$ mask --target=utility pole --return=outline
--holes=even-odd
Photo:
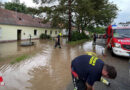
[[[71,5],[72,1],[70,0],[68,1],[69,11],[69,31],[68,40],[71,41],[71,23],[72,19],[71,12]]]

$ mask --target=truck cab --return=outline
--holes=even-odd
[[[106,42],[107,48],[110,48],[113,54],[120,56],[124,56],[129,57],[130,55],[130,26],[121,26],[111,25],[109,26],[108,27],[106,33],[106,38],[107,36]]]

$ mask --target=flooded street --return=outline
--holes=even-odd
[[[95,87],[94,85],[95,90],[130,90],[130,74],[129,72],[130,68],[130,64],[128,58],[120,57],[112,57],[109,50],[106,52],[106,56],[105,57],[101,54],[104,53],[104,47],[99,45],[93,46],[91,40],[90,42],[86,42],[82,44],[73,46],[66,44],[66,39],[63,39],[62,42],[61,46],[62,48],[61,49],[57,47],[55,50],[54,45],[55,41],[39,40],[33,40],[35,43],[35,45],[30,47],[23,47],[19,46],[20,42],[0,43],[0,71],[2,74],[5,84],[5,86],[0,86],[0,90],[73,90],[73,86],[72,84],[70,68],[71,60],[80,55],[85,54],[86,51],[93,51],[97,53],[97,55],[107,63],[116,67],[118,74],[116,79],[114,80],[109,80],[111,83],[111,87],[108,87],[101,83],[95,83]],[[14,58],[23,55],[21,54],[26,54],[31,56],[31,57],[18,63],[12,64],[11,65],[11,61],[15,59]]]

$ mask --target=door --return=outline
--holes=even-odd
[[[17,30],[17,40],[21,40],[21,30]]]

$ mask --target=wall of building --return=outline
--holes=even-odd
[[[46,33],[44,32],[47,31],[47,35],[51,35],[51,37],[56,37],[60,31],[61,30],[55,29],[53,29],[49,28],[51,29],[46,28],[42,28],[30,27],[19,26],[7,25],[1,25],[0,23],[0,42],[3,41],[8,41],[17,40],[17,30],[21,30],[21,40],[28,39],[30,38],[30,34],[32,39],[39,38],[42,33]],[[38,31],[37,32],[36,36],[35,34],[34,36],[34,30]],[[51,33],[52,30],[52,35]]]
[[[68,35],[69,32],[65,29],[63,29],[62,32],[63,35]]]

